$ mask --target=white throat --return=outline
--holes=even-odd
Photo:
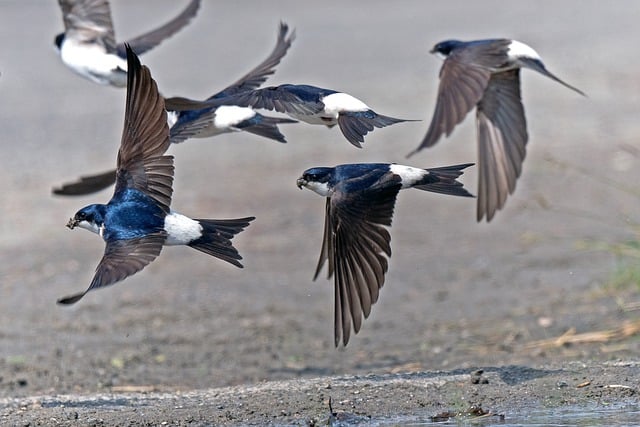
[[[315,182],[311,181],[306,183],[305,187],[314,192],[324,197],[328,197],[330,192],[330,191],[329,187],[327,183]]]
[[[82,228],[91,232],[98,234],[102,237],[103,237],[104,229],[104,225],[100,226],[98,226],[95,222],[91,222],[84,220],[77,224],[77,227]]]

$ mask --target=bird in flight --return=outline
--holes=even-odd
[[[364,141],[364,136],[375,128],[380,128],[402,122],[415,121],[385,116],[377,113],[362,101],[349,94],[332,90],[309,85],[284,84],[240,93],[228,98],[233,104],[278,111],[287,114],[295,119],[311,124],[324,125],[330,128],[338,125],[345,138],[356,147],[361,148]]]
[[[334,167],[316,167],[306,170],[297,181],[298,188],[307,188],[326,198],[324,234],[320,256],[314,276],[314,281],[328,260],[328,278],[334,277],[334,341],[336,348],[341,341],[346,346],[350,338],[351,324],[355,333],[360,330],[363,316],[367,318],[384,282],[391,253],[389,228],[391,224],[396,198],[400,190],[411,188],[454,196],[473,197],[457,179],[470,164],[424,169],[390,163],[361,163],[357,164],[345,164]]]
[[[54,39],[54,44],[58,49],[63,63],[78,74],[96,83],[118,87],[125,87],[127,83],[127,64],[125,48],[125,42],[121,43],[116,42],[110,7],[108,0],[59,0],[59,4],[62,10],[65,32],[58,34]],[[185,9],[173,19],[156,29],[129,40],[126,42],[138,56],[151,49],[186,26],[196,14],[200,6],[200,0],[191,0]]]
[[[447,137],[475,105],[476,109],[479,178],[476,217],[479,222],[485,217],[490,222],[497,210],[503,207],[509,194],[513,193],[525,159],[528,137],[524,108],[521,101],[520,78],[520,68],[529,68],[542,74],[584,96],[583,92],[559,79],[547,69],[536,51],[524,43],[508,39],[489,39],[472,41],[449,40],[438,43],[431,51],[445,57],[440,73],[440,80],[435,111],[426,135],[418,147],[406,157],[411,156],[423,149],[434,145],[444,133]]]
[[[234,83],[203,101],[196,101],[182,97],[165,98],[165,108],[167,109],[171,143],[180,143],[190,138],[204,138],[237,131],[244,131],[285,143],[285,136],[279,131],[278,124],[296,122],[292,119],[265,116],[255,111],[250,107],[241,107],[233,105],[224,105],[224,98],[240,92],[256,89],[265,82],[267,78],[275,72],[275,68],[287,52],[295,37],[294,31],[287,37],[289,29],[287,23],[280,23],[276,45],[267,58]],[[84,195],[96,192],[113,185],[116,179],[116,170],[112,170],[98,174],[86,175],[52,190],[53,194],[69,196]]]
[[[212,95],[203,101],[195,101],[182,97],[165,98],[165,102],[169,115],[169,125],[171,129],[171,143],[179,143],[188,138],[194,126],[200,128],[193,137],[204,138],[230,132],[244,131],[275,140],[283,143],[287,141],[276,125],[286,123],[293,123],[297,121],[285,118],[268,117],[256,112],[253,108],[234,105],[227,105],[221,100],[239,93],[257,89],[266,81],[269,76],[275,73],[275,68],[287,52],[295,38],[295,30],[287,37],[289,29],[287,23],[281,22],[279,27],[276,45],[267,58],[238,80],[220,91]],[[195,107],[191,105],[192,101],[196,103]]]
[[[94,277],[87,290],[58,300],[59,304],[73,304],[91,290],[111,285],[142,270],[159,255],[164,245],[186,245],[240,267],[242,258],[231,242],[232,238],[247,227],[254,217],[221,220],[209,219],[192,219],[170,209],[174,169],[172,156],[164,155],[170,143],[164,102],[147,67],[141,65],[137,57],[130,47],[125,45],[128,65],[127,90],[124,127],[117,159],[117,174],[115,190],[112,199],[106,204],[91,204],[79,210],[67,224],[70,229],[80,227],[99,234],[106,243],[105,252],[96,269]]]

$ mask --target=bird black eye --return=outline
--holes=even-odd
[[[85,220],[86,218],[86,214],[83,212],[78,212],[76,215],[76,219],[81,220]]]

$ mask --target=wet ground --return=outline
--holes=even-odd
[[[302,6],[297,2],[206,3],[191,26],[142,57],[165,94],[203,98],[231,83],[260,61],[272,47],[280,19],[296,28],[298,37],[270,83],[307,83],[350,92],[384,115],[423,120],[373,131],[361,151],[348,144],[337,130],[299,124],[281,127],[289,142],[283,145],[251,135],[237,134],[185,143],[170,150],[177,157],[173,208],[189,216],[221,218],[255,215],[258,219],[234,241],[245,259],[242,271],[187,248],[168,248],[145,271],[110,288],[92,293],[72,308],[56,306],[55,299],[86,288],[103,250],[103,243],[92,234],[63,227],[79,206],[108,200],[110,192],[72,199],[50,196],[51,187],[81,175],[113,168],[122,127],[124,91],[97,86],[74,75],[60,63],[53,48],[53,36],[63,28],[56,2],[8,1],[1,4],[0,119],[3,137],[0,177],[3,184],[0,229],[0,413],[7,424],[116,423],[237,424],[325,422],[331,396],[334,412],[358,415],[351,423],[406,415],[430,417],[446,411],[465,411],[475,402],[491,413],[515,413],[548,404],[545,396],[559,396],[551,405],[638,404],[638,285],[624,279],[637,277],[638,188],[640,60],[634,49],[640,6],[604,7],[601,2],[477,2],[338,2]],[[391,233],[393,253],[385,286],[361,332],[345,348],[333,349],[333,285],[325,280],[311,281],[320,248],[325,202],[315,194],[295,188],[295,179],[308,167],[353,162],[388,161],[426,167],[476,161],[473,114],[448,139],[408,160],[404,158],[422,139],[433,109],[440,60],[427,53],[435,42],[451,37],[462,38],[514,37],[536,47],[551,71],[589,94],[585,99],[546,78],[524,70],[522,87],[530,139],[524,170],[514,195],[491,223],[476,224],[474,201],[408,190],[399,195]],[[172,16],[179,7],[170,1],[113,3],[118,40],[133,36]],[[490,383],[471,384],[472,374],[482,368]],[[473,193],[476,188],[475,169],[461,178]],[[518,377],[513,385],[501,373]],[[359,376],[352,386],[344,377]],[[117,408],[122,418],[108,418]]]

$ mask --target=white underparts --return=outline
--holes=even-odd
[[[164,245],[186,245],[201,237],[203,229],[199,222],[178,213],[172,211],[165,217],[164,228],[167,233],[167,238]]]
[[[419,181],[423,179],[428,172],[423,169],[403,165],[395,164],[391,164],[390,167],[390,171],[395,174],[401,177],[402,183],[402,189],[409,188],[414,185]]]
[[[82,76],[100,84],[107,85],[112,85],[122,87],[126,86],[127,80],[126,76],[127,64],[125,60],[114,54],[110,54],[105,51],[104,47],[96,44],[78,42],[70,38],[65,38],[62,44],[60,53],[62,61],[74,71]]]

